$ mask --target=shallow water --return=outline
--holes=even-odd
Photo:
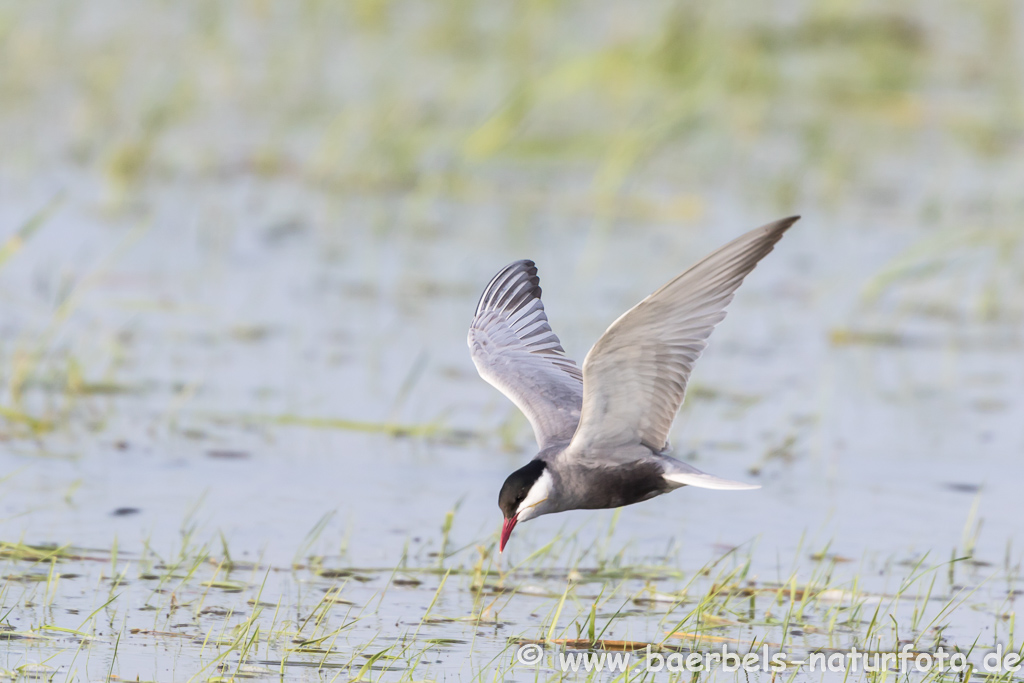
[[[117,608],[104,611],[74,670],[91,679],[109,667],[113,637],[120,633],[115,673],[161,681],[216,673],[216,651],[204,638],[227,646],[257,593],[294,623],[308,617],[325,589],[342,584],[346,605],[334,605],[316,638],[361,615],[365,618],[331,640],[333,654],[293,652],[293,636],[280,634],[248,655],[251,672],[300,678],[334,677],[339,670],[308,668],[309,661],[340,666],[400,642],[388,671],[414,670],[417,677],[474,676],[495,661],[511,666],[510,636],[541,637],[565,584],[565,571],[507,575],[502,582],[519,590],[489,622],[418,623],[440,584],[437,574],[408,573],[424,583],[382,591],[402,557],[411,568],[436,566],[445,514],[455,508],[444,566],[471,568],[483,546],[493,553],[500,517],[494,500],[503,477],[532,454],[530,429],[505,400],[474,374],[463,336],[479,288],[493,269],[524,252],[502,242],[434,247],[435,236],[400,246],[348,231],[340,255],[331,255],[326,236],[311,227],[281,247],[254,230],[240,230],[212,257],[198,232],[179,230],[158,218],[110,267],[94,270],[52,343],[53,374],[73,355],[87,381],[117,393],[76,395],[59,385],[27,388],[25,404],[60,415],[61,427],[33,438],[10,438],[3,452],[4,539],[119,550],[115,568],[104,550],[88,551],[97,561],[59,560],[54,571],[80,575],[53,588],[15,576],[49,572],[49,563],[5,561],[7,621],[19,633],[50,624],[80,630],[85,616],[118,593]],[[809,215],[745,285],[694,376],[694,390],[674,430],[675,451],[716,474],[763,483],[751,494],[688,490],[623,510],[609,535],[610,511],[545,517],[517,529],[505,556],[486,565],[510,568],[560,534],[558,558],[540,562],[539,568],[623,566],[623,576],[577,585],[559,623],[570,634],[599,594],[604,618],[624,604],[637,612],[615,620],[606,637],[657,642],[692,606],[632,606],[634,595],[679,592],[701,567],[735,545],[758,586],[805,584],[818,566],[809,556],[824,549],[847,560],[834,567],[830,586],[890,596],[917,560],[929,567],[972,552],[982,566],[937,569],[936,610],[962,586],[980,589],[950,619],[942,638],[958,645],[1006,639],[1019,579],[1016,470],[1019,453],[1022,374],[1017,341],[991,342],[992,327],[967,326],[958,340],[911,319],[900,343],[835,343],[829,336],[859,277],[823,273],[831,248]],[[621,309],[740,226],[715,228],[682,230],[667,247],[642,254],[633,232],[610,235],[592,277],[540,264],[552,320],[574,356]],[[89,224],[68,204],[3,273],[20,315],[16,336],[28,340],[48,319],[32,280],[67,267],[83,251],[114,253],[125,234]],[[63,673],[78,649],[77,636],[35,631],[54,639],[9,641],[6,667],[41,661]],[[469,577],[450,576],[431,613],[457,619],[478,613]],[[438,426],[435,434],[399,437],[301,421],[318,419]],[[322,554],[335,567],[367,568],[368,581],[325,580],[289,566]],[[260,563],[228,576],[246,585],[238,594],[200,586],[225,556],[221,538],[233,560]],[[179,552],[192,559],[211,553],[191,580],[167,569]],[[726,631],[727,637],[778,642],[769,624]],[[792,651],[850,643],[835,637],[789,640]],[[259,619],[262,633],[280,629],[267,606]],[[697,577],[698,596],[715,582]],[[914,611],[910,605],[892,609],[902,619]],[[327,516],[315,539],[302,540]],[[126,576],[112,591],[110,576]]]
[[[514,665],[514,638],[577,638],[595,602],[603,638],[659,643],[670,630],[705,630],[739,647],[764,639],[796,653],[855,645],[890,647],[907,639],[970,648],[1012,642],[1020,575],[1019,484],[1024,438],[1022,249],[1021,154],[981,155],[966,147],[949,109],[969,118],[968,86],[932,75],[920,102],[938,122],[904,146],[853,144],[836,153],[859,170],[836,174],[832,157],[789,161],[810,149],[801,133],[769,116],[754,141],[726,143],[728,124],[705,121],[703,133],[632,169],[625,184],[608,195],[591,158],[494,159],[452,170],[423,150],[412,185],[374,147],[366,165],[323,178],[314,158],[296,172],[230,166],[269,127],[285,158],[309,147],[307,124],[283,125],[275,103],[250,111],[236,92],[220,112],[202,99],[161,137],[138,179],[117,176],[102,151],[73,156],[86,135],[78,127],[32,141],[17,131],[42,130],[63,95],[58,83],[24,95],[4,113],[4,136],[14,151],[0,169],[0,227],[11,236],[52,199],[52,210],[0,264],[6,419],[0,451],[0,540],[69,548],[58,554],[11,545],[3,552],[4,668],[26,676],[171,680],[245,674],[293,679],[351,679],[375,652],[391,648],[362,674],[368,678],[533,680],[535,669]],[[495,557],[499,484],[534,453],[530,429],[511,404],[475,375],[464,337],[480,289],[501,265],[524,256],[537,261],[553,328],[576,361],[619,313],[727,239],[795,208],[805,216],[743,286],[699,364],[671,440],[678,455],[715,474],[763,484],[756,492],[682,491],[622,510],[549,516],[518,527],[504,557]],[[327,111],[349,97],[367,107],[394,96],[365,91],[350,70],[338,69],[318,106]],[[96,14],[90,27],[131,55],[141,37],[123,33],[132,22]],[[55,19],[42,11],[14,43],[24,61]],[[400,38],[379,36],[337,47],[370,60]],[[950,61],[942,26],[917,18],[932,37],[929,65]],[[377,65],[370,82],[416,80]],[[140,20],[154,35],[154,54],[178,42]],[[42,75],[78,73],[41,60]],[[557,129],[560,118],[538,104],[540,120]],[[82,54],[98,60],[91,38],[80,37]],[[145,78],[129,73],[122,81],[144,91]],[[487,110],[482,101],[460,99],[465,110]],[[247,82],[222,64],[225,83]],[[282,50],[287,28],[267,39]],[[241,31],[253,17],[224,20]],[[795,198],[773,186],[795,182]],[[328,589],[345,602],[320,603]],[[126,144],[100,135],[94,146]]]

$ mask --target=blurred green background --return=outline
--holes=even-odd
[[[44,202],[48,193],[85,178],[101,209],[114,212],[147,209],[147,193],[170,183],[226,184],[240,178],[299,185],[337,200],[353,196],[415,201],[406,217],[385,226],[398,234],[423,228],[421,207],[433,200],[500,203],[518,211],[512,222],[529,224],[539,203],[551,202],[598,232],[639,222],[715,220],[728,204],[743,204],[759,216],[814,211],[862,224],[925,227],[924,238],[944,234],[895,270],[946,267],[950,249],[987,249],[1020,259],[1023,172],[1021,9],[1013,0],[894,3],[835,0],[760,3],[720,2],[585,3],[544,0],[514,2],[355,0],[348,2],[57,2],[0,4],[0,171],[8,194]],[[958,314],[999,315],[1020,278],[1007,282],[979,276],[955,303]]]
[[[502,191],[502,170],[530,168],[537,174],[518,178],[509,201],[548,185],[551,176],[579,178],[586,201],[579,208],[609,223],[651,210],[672,218],[701,215],[713,186],[733,189],[737,199],[773,206],[774,213],[858,204],[904,209],[914,221],[939,220],[980,167],[1003,167],[1017,179],[1022,136],[1020,6],[1012,1],[899,3],[823,0],[777,3],[704,2],[592,3],[537,0],[514,2],[356,0],[349,2],[57,2],[0,4],[0,115],[5,176],[17,178],[72,167],[97,178],[115,207],[139,193],[139,188],[177,178],[212,181],[245,174],[311,185],[327,193],[441,194],[470,200]],[[1020,206],[1008,179],[1002,187],[974,188],[992,210]],[[672,182],[661,202],[644,202],[635,188],[656,181]]]

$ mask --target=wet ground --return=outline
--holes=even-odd
[[[651,644],[667,651],[771,645],[799,655],[848,648],[961,648],[977,666],[990,646],[1021,647],[1014,614],[1022,583],[1019,484],[1024,443],[1024,302],[1021,182],[1018,15],[985,15],[951,2],[943,18],[807,8],[745,23],[714,12],[693,40],[755,45],[751,64],[774,67],[732,92],[704,62],[695,76],[665,55],[637,65],[629,50],[668,39],[639,17],[599,40],[615,11],[600,13],[561,53],[523,46],[439,48],[429,41],[501,34],[488,11],[475,8],[476,29],[457,24],[458,10],[410,12],[384,30],[372,15],[297,14],[283,26],[259,8],[212,18],[191,6],[164,28],[149,15],[114,17],[68,2],[60,12],[4,10],[17,27],[4,48],[20,69],[1,79],[6,159],[0,167],[0,370],[5,384],[0,431],[0,571],[3,575],[0,665],[12,677],[175,681],[248,676],[305,680],[535,680],[537,669],[514,662],[519,643],[546,640],[546,657],[591,637],[610,649]],[[474,372],[464,338],[480,289],[503,264],[524,257],[537,261],[550,320],[576,360],[621,312],[715,247],[746,230],[796,210],[803,218],[742,288],[698,366],[671,440],[678,455],[719,476],[762,483],[757,492],[682,491],[616,512],[578,512],[541,518],[518,527],[504,556],[496,556],[498,487],[535,451],[526,419]],[[572,23],[570,9],[531,9],[515,30],[534,38]],[[623,112],[579,129],[569,115],[621,88]],[[426,86],[387,59],[406,36],[417,38]],[[264,36],[267,74],[246,60],[247,30]],[[871,65],[903,60],[915,70],[888,84]],[[310,64],[342,64],[345,56],[372,66],[331,68],[298,83]],[[859,69],[830,91],[816,79],[844,74],[845,54]],[[665,92],[665,73],[689,84],[682,101]],[[797,41],[792,53],[771,46],[780,35]],[[547,658],[539,676],[560,676]],[[735,55],[724,71],[746,73]]]

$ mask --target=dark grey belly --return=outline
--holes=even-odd
[[[593,509],[614,508],[629,505],[643,501],[671,490],[664,479],[662,467],[656,463],[642,461],[637,463],[615,467],[582,468],[574,473],[576,507],[580,509]]]

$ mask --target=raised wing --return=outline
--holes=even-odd
[[[576,431],[579,420],[583,393],[582,373],[574,361],[566,356],[558,338],[549,325],[542,302],[537,270],[533,261],[521,260],[506,266],[488,284],[481,297],[468,336],[468,345],[480,376],[508,397],[529,419],[541,449],[556,442],[568,442]]]
[[[580,425],[565,455],[584,457],[589,447],[599,445],[606,447],[640,443],[659,453],[666,448],[669,430],[683,399],[693,365],[701,354],[713,329],[725,316],[725,309],[743,280],[799,217],[793,216],[748,232],[717,250],[629,310],[611,325],[589,352],[583,364],[584,396]]]

